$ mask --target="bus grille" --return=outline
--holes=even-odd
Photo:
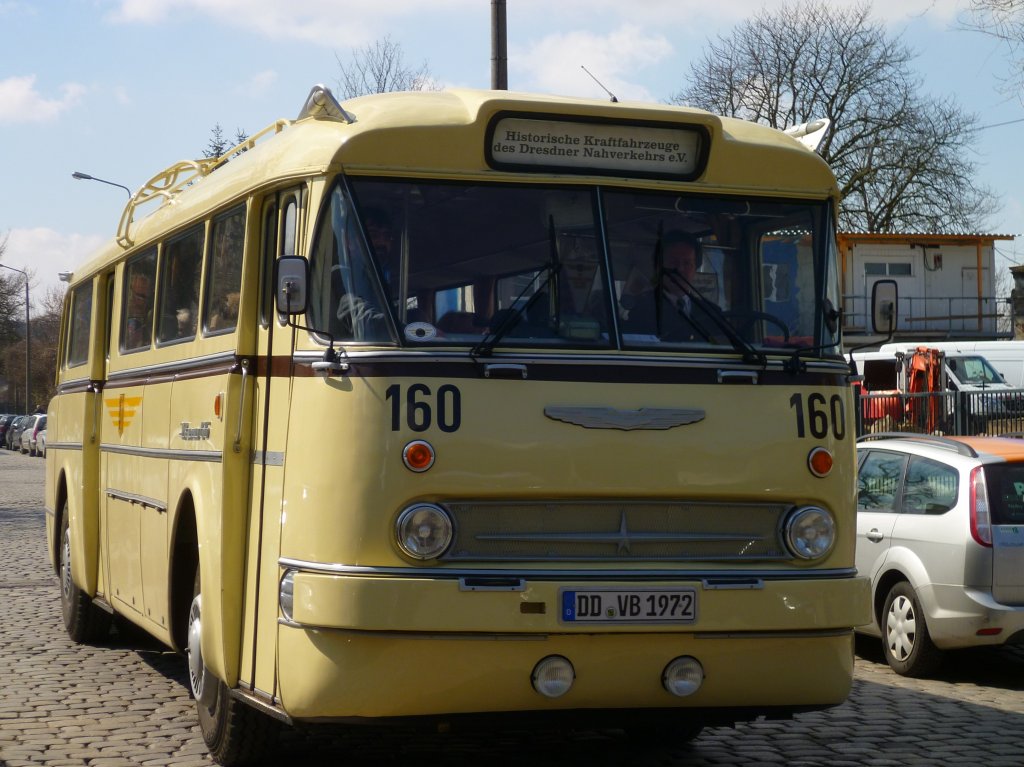
[[[647,560],[704,561],[727,560],[778,560],[791,558],[782,541],[781,533],[784,516],[793,505],[779,504],[688,502],[525,502],[461,501],[443,503],[453,516],[456,537],[444,559],[451,561],[478,560],[643,561]]]

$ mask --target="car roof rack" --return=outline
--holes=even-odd
[[[926,443],[936,447],[954,451],[961,455],[974,458],[978,457],[977,451],[969,445],[960,441],[951,439],[943,436],[910,432],[881,432],[863,435],[856,439],[858,443],[878,440],[895,439],[901,439]]]

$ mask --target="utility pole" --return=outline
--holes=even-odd
[[[492,0],[491,4],[492,14],[492,70],[491,87],[495,90],[508,90],[507,64],[507,35],[506,12],[506,0]]]

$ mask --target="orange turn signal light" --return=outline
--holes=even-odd
[[[420,440],[416,440],[409,443],[404,447],[402,456],[405,466],[410,470],[416,472],[423,472],[429,469],[433,465],[435,458],[435,452],[432,446],[428,442]]]
[[[830,451],[822,447],[816,447],[808,454],[808,466],[811,473],[818,477],[825,477],[831,472],[834,463],[834,459]]]

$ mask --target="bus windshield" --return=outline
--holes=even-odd
[[[833,245],[828,204],[821,202],[685,195],[674,192],[572,186],[491,184],[353,177],[337,179],[318,223],[312,256],[311,324],[340,340],[381,344],[464,346],[476,352],[511,346],[587,349],[744,351],[756,348],[768,352],[838,344],[826,328],[823,311],[838,304],[838,286],[826,269]]]

